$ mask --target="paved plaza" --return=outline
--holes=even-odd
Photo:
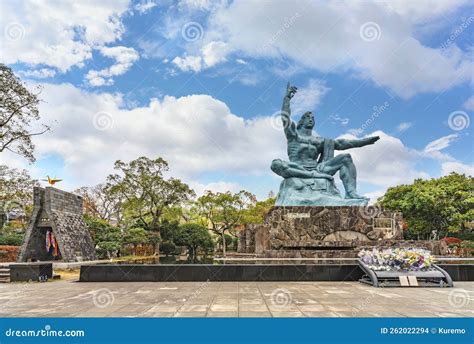
[[[375,288],[355,282],[168,282],[84,283],[68,280],[60,280],[43,283],[13,283],[0,285],[0,317],[7,317],[470,317],[474,316],[474,282],[457,282],[453,288]]]

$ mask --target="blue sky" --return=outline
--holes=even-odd
[[[44,122],[52,125],[54,131],[35,139],[37,162],[31,166],[20,157],[2,153],[0,163],[27,169],[37,178],[49,175],[63,178],[62,188],[72,190],[80,186],[100,183],[112,172],[114,159],[131,160],[141,155],[164,158],[170,162],[170,174],[180,177],[200,193],[206,189],[235,191],[244,188],[263,198],[272,190],[276,193],[281,179],[269,170],[272,158],[286,158],[285,141],[276,113],[279,109],[287,80],[300,88],[292,107],[296,121],[302,112],[312,109],[316,117],[315,133],[327,137],[380,135],[382,139],[373,146],[350,151],[358,167],[360,192],[375,198],[392,185],[412,182],[414,178],[438,177],[454,171],[473,175],[472,115],[474,108],[473,85],[473,47],[474,7],[467,1],[413,1],[369,2],[259,1],[214,2],[203,0],[184,1],[93,1],[87,2],[1,1],[2,60],[30,85],[43,84],[41,112]]]

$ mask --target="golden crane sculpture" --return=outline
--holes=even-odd
[[[62,179],[50,178],[48,174],[47,179],[43,179],[42,181],[45,181],[52,186],[53,186],[57,183],[61,181],[62,181]]]

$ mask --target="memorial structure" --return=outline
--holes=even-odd
[[[18,258],[18,262],[37,261],[46,261],[57,260],[69,262],[92,260],[96,259],[96,255],[94,245],[86,225],[83,218],[83,200],[80,196],[51,187],[42,188],[34,187],[34,206],[32,214]]]
[[[403,223],[402,214],[385,210],[378,206],[367,206],[369,199],[357,193],[357,172],[356,167],[349,153],[335,155],[335,151],[341,151],[373,144],[379,140],[378,136],[356,139],[331,139],[313,135],[315,121],[313,113],[309,111],[303,114],[297,124],[292,121],[290,102],[298,89],[288,83],[282,104],[281,117],[287,142],[288,161],[280,159],[272,160],[271,170],[283,178],[276,200],[276,206],[269,211],[262,225],[249,225],[242,231],[239,242],[239,253],[253,253],[259,256],[279,258],[309,257],[355,257],[360,249],[372,246],[413,246],[414,242],[403,241]],[[435,254],[440,254],[439,242],[417,242],[416,245],[430,249]],[[334,181],[334,175],[338,172],[346,193],[343,198]]]

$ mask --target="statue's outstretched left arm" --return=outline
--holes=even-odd
[[[352,148],[361,147],[368,145],[373,144],[381,138],[378,136],[372,136],[374,137],[370,137],[361,139],[336,139],[335,142],[335,147],[333,147],[337,150],[343,150]]]

